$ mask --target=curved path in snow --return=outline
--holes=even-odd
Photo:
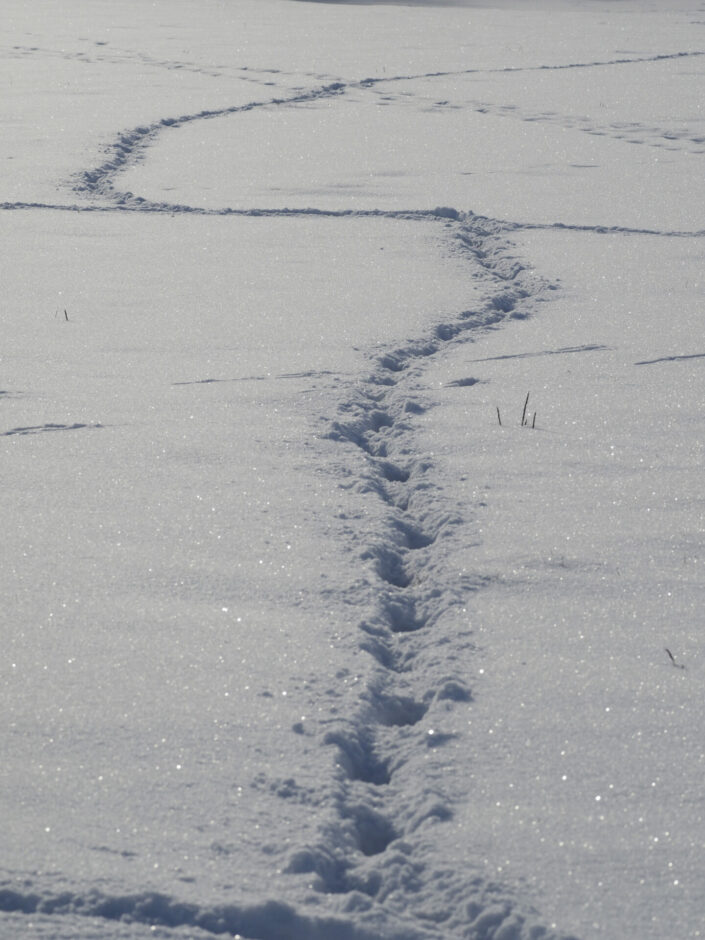
[[[340,96],[354,86],[336,82],[291,96],[165,119],[121,133],[99,167],[81,172],[72,185],[85,201],[74,205],[1,204],[3,210],[46,209],[75,212],[149,212],[260,216],[297,215],[388,217],[444,226],[449,240],[484,277],[484,301],[456,318],[436,326],[429,334],[371,355],[369,374],[347,385],[327,434],[343,448],[364,453],[364,473],[340,483],[356,487],[382,503],[386,516],[386,536],[367,539],[358,570],[351,572],[351,602],[365,612],[358,624],[358,647],[375,662],[369,681],[360,684],[357,709],[343,717],[331,717],[319,744],[331,750],[331,780],[321,782],[320,802],[332,789],[334,810],[322,827],[317,845],[293,847],[286,869],[293,874],[311,874],[318,892],[338,897],[339,918],[304,913],[274,901],[266,906],[202,908],[163,895],[139,894],[129,897],[63,895],[48,898],[31,892],[0,891],[0,910],[57,915],[67,913],[110,919],[125,917],[139,923],[243,934],[257,940],[326,938],[372,940],[380,936],[419,940],[460,935],[472,924],[476,937],[490,936],[504,925],[507,936],[552,938],[558,935],[537,925],[534,912],[517,909],[510,887],[485,882],[478,873],[429,871],[423,845],[429,826],[450,824],[454,815],[453,797],[442,784],[418,788],[419,762],[453,742],[455,735],[446,729],[452,711],[472,703],[472,690],[454,664],[458,651],[457,614],[482,582],[469,575],[457,577],[445,570],[443,544],[448,537],[466,537],[464,507],[449,503],[434,475],[433,460],[417,454],[414,439],[414,419],[430,406],[415,390],[418,375],[429,358],[511,318],[528,316],[550,286],[524,268],[504,233],[511,226],[451,209],[392,211],[261,210],[206,210],[151,201],[117,189],[120,172],[143,158],[164,129],[249,111]],[[385,926],[367,929],[343,916],[346,904],[369,904]],[[434,894],[433,905],[445,911],[442,926],[433,927],[423,915],[430,898],[422,883]],[[417,927],[409,933],[408,916],[416,919]],[[368,79],[358,84],[368,87],[381,79]],[[466,905],[472,901],[475,913],[469,918]],[[364,527],[357,539],[365,544]]]
[[[426,75],[372,78],[356,83],[335,82],[287,97],[167,118],[119,134],[100,167],[80,172],[73,186],[82,201],[75,204],[3,203],[3,210],[46,209],[83,212],[150,212],[261,216],[281,215],[382,216],[444,226],[450,241],[482,272],[483,300],[425,335],[370,355],[369,373],[347,385],[326,433],[344,448],[364,453],[365,472],[346,482],[384,504],[387,536],[369,541],[357,571],[351,573],[356,604],[365,612],[358,622],[358,645],[375,661],[370,680],[361,685],[355,712],[332,719],[319,744],[331,748],[331,780],[321,785],[333,789],[335,811],[324,824],[317,845],[293,847],[288,863],[289,872],[311,874],[318,892],[341,897],[336,918],[303,913],[274,901],[267,905],[205,909],[152,893],[110,899],[101,895],[42,897],[28,893],[0,891],[0,909],[28,913],[78,913],[106,919],[126,918],[165,927],[196,927],[209,933],[240,933],[259,940],[324,938],[372,940],[380,936],[420,940],[456,936],[543,940],[559,936],[538,923],[533,912],[515,908],[511,887],[491,884],[469,873],[428,870],[423,844],[429,827],[453,821],[454,797],[443,788],[416,790],[411,786],[426,753],[453,743],[453,733],[445,729],[447,716],[472,702],[472,690],[455,667],[458,612],[483,582],[468,575],[456,576],[444,568],[444,540],[468,535],[465,509],[449,500],[434,473],[433,460],[416,452],[413,420],[430,406],[416,390],[418,377],[428,359],[510,319],[528,317],[554,286],[529,271],[516,254],[507,233],[524,228],[563,228],[582,231],[702,238],[705,230],[688,232],[612,227],[501,222],[448,208],[425,210],[209,209],[152,201],[117,188],[121,171],[143,158],[164,129],[244,112],[341,96],[350,89],[412,78],[446,76],[457,73],[437,72]],[[583,69],[703,55],[690,53],[491,71],[502,72]],[[345,917],[346,904],[380,910],[385,930],[366,929]],[[444,923],[435,926],[423,910],[429,898],[421,883],[443,897]],[[416,932],[394,927],[396,914],[416,915]],[[467,913],[470,899],[478,907],[471,922]]]

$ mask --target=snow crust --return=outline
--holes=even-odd
[[[441,940],[647,940],[702,937],[703,846],[702,559],[702,315],[705,10],[699,0],[664,5],[635,2],[380,4],[276,0],[41,3],[8,2],[1,53],[0,236],[5,264],[0,396],[3,449],[3,607],[0,937],[241,937],[253,940]]]

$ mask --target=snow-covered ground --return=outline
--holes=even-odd
[[[0,937],[111,938],[239,936],[251,940],[684,940],[705,936],[705,660],[701,632],[705,579],[703,472],[705,183],[705,1],[695,0],[520,0],[375,4],[294,0],[5,0],[0,55],[0,233],[3,261],[3,340],[0,363],[2,566]]]

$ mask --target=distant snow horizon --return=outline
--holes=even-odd
[[[543,10],[550,9],[580,9],[589,4],[592,10],[601,6],[608,7],[618,4],[622,7],[641,3],[642,9],[646,10],[643,0],[295,0],[295,2],[371,6],[402,6],[443,7],[491,9]],[[653,2],[646,5],[650,9],[658,9],[660,4]]]

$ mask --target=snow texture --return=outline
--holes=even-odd
[[[246,940],[686,940],[702,936],[705,830],[701,617],[703,599],[702,376],[705,10],[701,0],[530,0],[383,3],[292,0],[6,2],[2,45],[0,236],[5,261],[0,406],[3,458],[3,609],[0,936],[57,938],[240,937]]]

